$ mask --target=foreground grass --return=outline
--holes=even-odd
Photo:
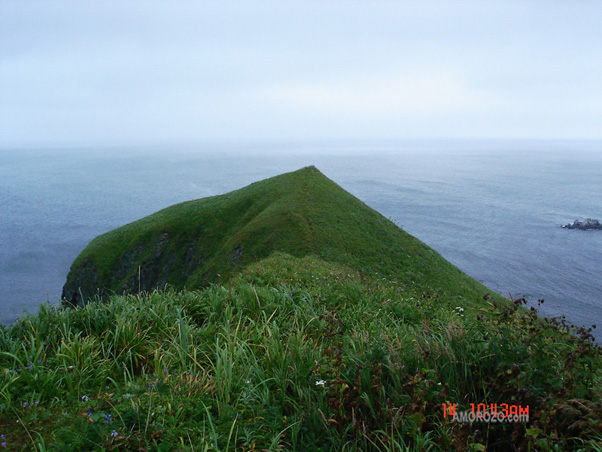
[[[213,286],[197,291],[163,290],[131,296],[116,296],[106,303],[92,303],[79,310],[59,310],[46,306],[11,327],[0,330],[0,434],[7,450],[138,450],[161,451],[274,450],[408,450],[413,451],[602,450],[602,360],[599,348],[592,345],[586,330],[580,339],[515,303],[487,298],[463,302],[431,293],[413,293],[388,280],[368,280],[358,272],[311,257],[300,259],[278,254],[251,267],[225,287]],[[443,403],[458,403],[458,410],[470,409],[470,403],[505,403],[529,407],[529,423],[458,423],[443,415]]]

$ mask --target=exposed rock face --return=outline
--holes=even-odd
[[[66,306],[80,307],[88,301],[97,296],[101,298],[116,293],[127,293],[131,294],[163,287],[167,284],[177,282],[169,279],[169,272],[177,265],[183,274],[190,274],[201,265],[203,261],[202,257],[193,252],[193,242],[182,248],[186,251],[178,260],[169,247],[171,237],[165,232],[151,239],[151,245],[145,248],[140,244],[125,252],[114,265],[109,278],[103,281],[95,264],[89,259],[82,265],[72,269],[63,288],[61,299]]]
[[[588,230],[593,229],[602,230],[602,223],[595,219],[587,219],[582,222],[574,219],[574,222],[561,226],[564,228],[569,229],[573,229]]]
[[[61,297],[64,305],[75,307],[80,307],[84,304],[84,300],[88,300],[96,295],[103,296],[101,286],[99,279],[98,273],[94,265],[89,261],[77,268],[75,272],[69,274],[70,278],[63,288]]]

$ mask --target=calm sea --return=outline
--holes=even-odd
[[[532,299],[544,298],[543,315],[564,315],[575,324],[588,326],[598,323],[597,337],[602,339],[602,231],[561,230],[560,225],[576,219],[602,218],[602,142],[427,142],[172,146],[63,149],[0,149],[0,322],[10,323],[26,309],[33,313],[41,302],[57,303],[71,262],[93,237],[178,202],[224,193],[258,180],[312,164],[318,167],[325,175],[437,251],[454,264],[502,295]]]

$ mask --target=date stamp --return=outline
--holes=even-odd
[[[470,403],[470,410],[459,411],[456,403],[442,403],[444,418],[451,416],[451,421],[462,423],[485,422],[491,423],[512,422],[529,422],[529,406],[524,406],[504,403],[500,404],[494,403],[487,404],[483,403],[478,404]]]

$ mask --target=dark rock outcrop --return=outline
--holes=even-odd
[[[179,283],[168,277],[170,271],[176,268],[183,274],[190,274],[202,264],[203,258],[194,252],[194,242],[184,247],[185,251],[182,256],[176,256],[169,247],[170,241],[169,234],[163,233],[151,239],[149,247],[145,248],[140,244],[125,252],[114,265],[108,279],[103,280],[96,266],[92,260],[88,260],[82,265],[72,268],[62,291],[62,298],[64,306],[81,307],[88,301],[97,297],[101,299],[112,294],[135,294],[141,292],[163,287],[167,284]]]
[[[598,230],[602,230],[602,223],[595,219],[589,219],[589,218],[584,221],[573,220],[574,222],[561,226],[564,228],[568,229],[591,230],[589,229]]]
[[[71,307],[81,307],[85,301],[90,299],[97,295],[102,296],[104,295],[99,279],[98,273],[93,263],[88,261],[83,265],[78,267],[76,271],[70,274],[70,280],[63,288],[61,298],[63,301],[63,305]]]

